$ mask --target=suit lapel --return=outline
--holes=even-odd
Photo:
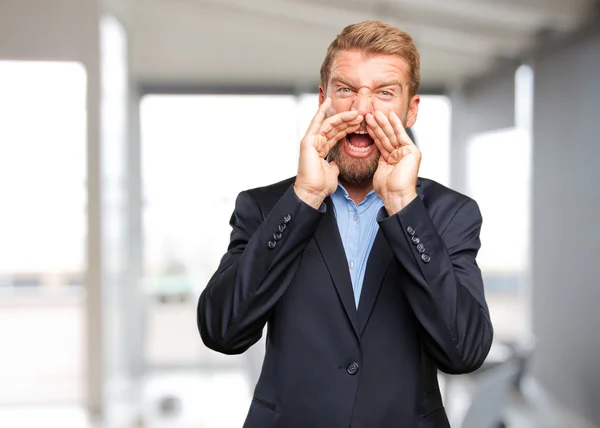
[[[358,308],[358,327],[359,337],[361,337],[368,321],[384,278],[385,274],[394,258],[392,251],[380,229],[377,234],[368,258],[366,270]],[[423,195],[421,185],[421,178],[417,179],[417,192],[421,200],[423,200]]]
[[[357,313],[350,275],[344,250],[334,212],[333,204],[330,198],[326,198],[327,211],[319,226],[315,235],[315,239],[318,245],[335,286],[337,292],[355,332],[359,337],[357,325]]]
[[[381,230],[379,230],[377,234],[368,258],[366,270],[358,308],[358,324],[359,338],[363,332],[371,313],[385,274],[389,266],[393,259],[393,255]]]

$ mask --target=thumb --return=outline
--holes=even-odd
[[[329,164],[329,174],[330,174],[336,177],[339,175],[339,168],[335,161],[330,161]]]

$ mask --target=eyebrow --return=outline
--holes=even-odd
[[[403,90],[403,86],[400,82],[396,80],[386,81],[375,82],[374,88],[379,89],[384,87],[395,86],[399,86],[401,91]],[[357,87],[355,85],[347,81],[342,78],[335,76],[337,77],[332,77],[331,82],[332,85],[341,84],[353,88]]]
[[[400,87],[401,91],[403,89],[403,85],[399,82],[394,80],[395,81],[391,81],[375,82],[375,88],[381,88],[385,87],[394,86],[396,85]]]
[[[332,79],[331,84],[333,85],[338,84],[342,84],[351,87],[355,88],[355,85],[339,77],[332,77]]]

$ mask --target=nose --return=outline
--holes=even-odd
[[[358,111],[359,115],[365,115],[368,113],[374,113],[373,105],[370,91],[359,91],[357,94],[353,104],[353,108]]]

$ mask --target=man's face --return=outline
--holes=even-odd
[[[360,115],[374,114],[377,110],[387,115],[393,110],[400,117],[405,127],[411,127],[415,122],[418,110],[419,96],[415,95],[409,100],[409,67],[406,61],[395,55],[367,55],[359,51],[343,51],[337,54],[333,62],[327,87],[319,86],[319,103],[323,102],[327,96],[331,97],[332,103],[328,116],[344,111],[357,110]],[[364,120],[361,128],[356,133],[350,134],[336,144],[329,153],[329,159],[335,161],[340,170],[339,179],[346,184],[363,186],[370,183],[377,168],[380,154],[372,139],[368,134],[366,122]]]

